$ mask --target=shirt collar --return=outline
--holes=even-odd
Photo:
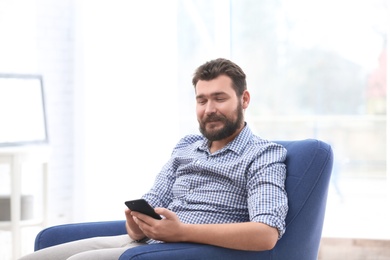
[[[229,143],[223,148],[219,151],[218,152],[218,153],[228,149],[238,154],[240,154],[246,146],[246,145],[249,141],[252,134],[251,130],[249,128],[246,123],[244,127],[241,131],[235,138],[234,140]],[[203,140],[198,147],[198,149],[207,152],[209,152],[209,141],[205,138],[203,136]]]

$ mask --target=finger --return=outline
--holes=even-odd
[[[139,224],[140,220],[135,216],[130,217],[132,218],[135,223],[139,226]]]
[[[141,231],[142,231],[144,235],[148,236],[149,232],[148,230],[151,228],[151,225],[145,222],[141,219],[135,216],[133,216],[133,219],[136,224]]]
[[[139,224],[137,225],[141,224],[138,222],[146,223],[144,224],[150,225],[153,223],[151,222],[155,220],[155,219],[147,215],[143,214],[139,212],[132,211],[131,214],[134,217],[139,221],[135,223]]]

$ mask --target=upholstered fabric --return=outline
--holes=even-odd
[[[328,188],[333,162],[333,155],[331,147],[324,142],[312,139],[295,141],[276,141],[284,146],[287,150],[287,173],[286,186],[289,202],[289,210],[286,220],[286,231],[284,235],[277,243],[274,250],[259,252],[234,250],[207,245],[188,243],[172,243],[148,245],[127,250],[120,258],[121,260],[138,259],[181,259],[221,259],[225,260],[232,259],[265,259],[296,260],[317,259],[325,212]],[[70,241],[97,236],[106,236],[122,234],[126,234],[125,221],[113,221],[109,222],[97,222],[62,225],[46,228],[37,235],[35,243],[35,250]]]

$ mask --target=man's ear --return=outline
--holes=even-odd
[[[248,91],[246,89],[243,93],[242,98],[242,105],[243,109],[245,109],[249,106],[250,100],[250,95]]]

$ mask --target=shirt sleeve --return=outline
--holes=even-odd
[[[268,225],[277,228],[279,232],[279,238],[285,233],[285,220],[288,209],[288,205],[287,194],[285,190],[286,168],[284,162],[286,158],[286,149],[280,145],[272,143],[269,143],[264,149],[260,149],[260,151],[249,169],[247,182],[248,196],[248,205],[250,220],[253,222],[260,222]]]

